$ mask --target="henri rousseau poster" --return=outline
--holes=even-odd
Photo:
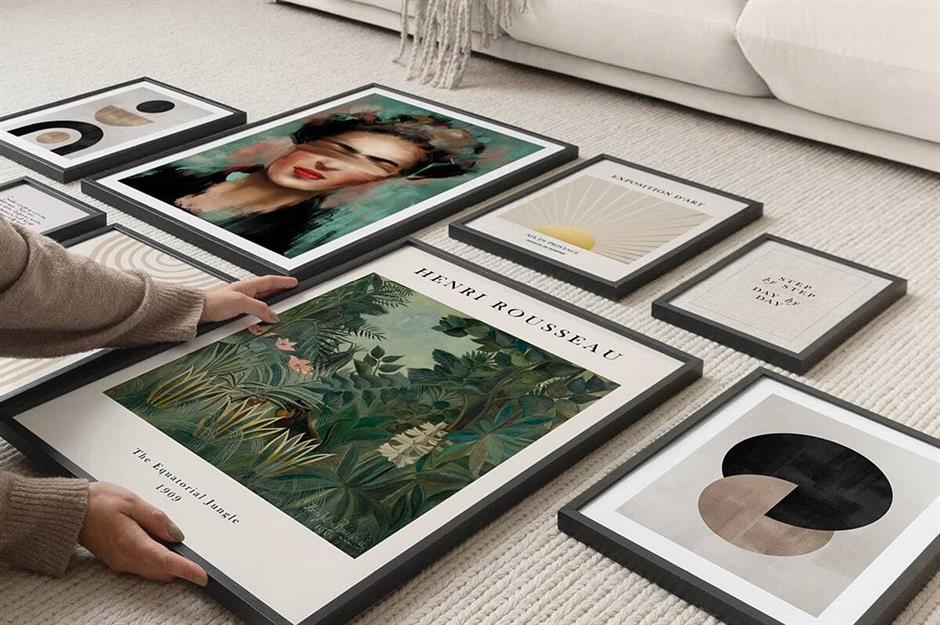
[[[616,383],[374,272],[284,312],[277,326],[252,326],[106,391],[108,395],[350,555],[356,557],[616,388]]]
[[[274,325],[256,325],[241,319],[20,415],[16,420],[96,477],[116,481],[163,507],[186,532],[190,548],[257,598],[294,623],[311,614],[546,457],[686,366],[680,358],[539,300],[412,245],[406,246],[275,305],[281,321]],[[80,440],[101,440],[99,447],[74,444]]]

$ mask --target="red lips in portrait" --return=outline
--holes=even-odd
[[[315,170],[305,167],[295,166],[293,169],[293,175],[297,177],[312,180],[322,180],[325,176]]]

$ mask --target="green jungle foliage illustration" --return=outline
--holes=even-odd
[[[370,274],[282,313],[276,326],[253,326],[108,390],[108,395],[354,558],[452,495],[617,387],[613,382],[376,274]]]

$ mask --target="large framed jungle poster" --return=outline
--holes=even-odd
[[[460,110],[375,84],[323,100],[148,160],[83,181],[83,191],[173,233],[255,273],[279,273],[303,277],[327,269],[416,230],[469,205],[507,189],[576,157],[577,147]]]
[[[280,319],[276,325],[261,325],[246,317],[209,330],[193,340],[109,369],[106,375],[63,394],[48,385],[27,391],[17,404],[0,403],[4,435],[27,454],[73,473],[120,484],[165,510],[186,531],[187,541],[177,549],[210,572],[210,591],[250,622],[281,625],[343,624],[462,539],[701,375],[701,360],[422,243],[398,242],[304,284],[272,304]]]

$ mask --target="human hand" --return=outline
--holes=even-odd
[[[153,537],[172,543],[181,542],[184,538],[178,527],[161,511],[125,489],[108,483],[92,482],[89,486],[87,510],[83,526],[79,534],[79,542],[112,570],[119,573],[131,573],[154,581],[167,582],[180,578],[204,587],[208,582],[208,576],[201,567],[160,544]]]
[[[298,282],[296,278],[290,277],[269,275],[231,283],[206,292],[205,303],[200,322],[221,321],[232,318],[244,313],[253,315],[270,324],[278,321],[277,315],[260,299],[277,292],[296,287]]]

